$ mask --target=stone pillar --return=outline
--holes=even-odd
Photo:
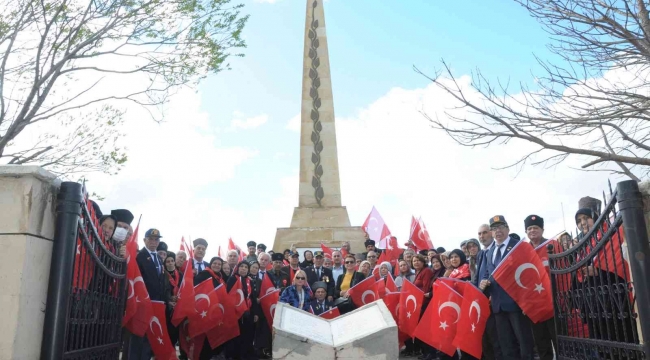
[[[60,181],[52,174],[37,166],[26,166],[2,165],[0,170],[0,235],[0,307],[3,313],[2,322],[3,330],[0,339],[0,360],[30,360],[39,358],[42,336],[54,231],[55,212],[54,207],[56,194]]]

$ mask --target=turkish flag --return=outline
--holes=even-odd
[[[182,237],[181,241],[180,250],[185,252],[188,256],[188,260],[194,258],[193,249],[186,241],[184,237]]]
[[[553,301],[551,293],[551,282],[542,262],[533,248],[523,241],[521,241],[516,244],[493,271],[492,276],[497,283],[507,292],[520,307],[525,314],[535,323],[549,319],[553,314]]]
[[[398,290],[396,285],[392,276],[388,276],[386,277],[385,290],[387,292],[397,292]]]
[[[239,319],[248,309],[248,304],[244,295],[243,291],[242,282],[241,284],[242,279],[238,277],[235,284],[228,293],[228,295],[232,301],[234,305],[235,315],[236,313],[236,319]]]
[[[397,240],[397,238],[393,236],[390,236],[388,240],[386,249],[385,252],[389,262],[390,261],[392,265],[394,260],[395,261],[399,259],[399,257],[403,251],[403,249],[399,248]]]
[[[321,248],[323,252],[324,256],[324,257],[332,259],[332,254],[333,250],[329,247],[322,243],[321,244]]]
[[[463,298],[460,294],[444,283],[436,281],[437,285],[432,299],[415,330],[414,336],[450,356],[456,352],[456,347],[451,344],[455,337],[457,324],[459,320]]]
[[[127,295],[125,313],[123,317],[122,324],[123,326],[128,323],[138,310],[138,301],[137,301],[134,293],[135,281],[137,278],[142,279],[140,271],[136,261],[136,258],[138,250],[137,240],[139,225],[133,234],[126,244],[126,261],[127,265],[126,276],[129,287],[129,291]],[[143,336],[145,332],[143,332],[138,336]],[[75,262],[75,271],[77,266]]]
[[[136,261],[136,257],[137,251],[134,251],[134,246],[137,247],[137,241],[133,241],[131,245],[131,249],[127,246],[128,255],[127,256],[127,268],[130,263],[132,267],[131,275],[136,277],[132,280],[129,277],[129,293],[127,296],[127,306],[135,304],[135,311],[132,315],[129,320],[124,323],[124,327],[136,336],[145,336],[146,330],[149,325],[149,321],[153,316],[153,311],[150,298],[145,284]],[[127,312],[131,313],[132,309]]]
[[[380,280],[376,281],[377,292],[380,298],[384,299],[382,298],[385,296],[386,292],[385,280],[383,279],[378,279]]]
[[[208,340],[211,348],[214,349],[232,339],[240,335],[239,324],[237,320],[233,322],[227,323],[223,322],[218,326],[208,331],[206,334]]]
[[[559,243],[554,239],[548,239],[537,247],[536,246],[535,251],[542,262],[542,263],[545,268],[550,277],[549,257],[547,247],[549,245],[553,245],[554,250],[559,250]]]
[[[171,343],[166,323],[165,310],[165,303],[161,301],[151,301],[153,316],[151,316],[146,333],[149,343],[154,354],[157,359],[177,359],[175,347]]]
[[[398,318],[398,324],[399,330],[411,337],[413,337],[418,323],[424,298],[424,292],[417,287],[412,283],[408,281],[405,281],[400,294]]]
[[[383,219],[374,206],[362,226],[362,229],[368,234],[369,238],[377,242],[377,247],[382,249],[386,247],[386,240],[390,235],[390,231],[386,225]]]
[[[343,248],[340,248],[339,252],[340,251],[342,255],[342,257],[344,260],[345,258],[348,254],[347,250]]]
[[[421,218],[417,220],[413,217],[412,220],[412,226],[411,231],[410,238],[417,249],[417,251],[424,250],[432,249],[433,245],[428,232],[424,223]]]
[[[245,252],[237,245],[236,245],[232,239],[233,238],[229,238],[229,242],[228,249],[231,250],[237,250],[239,255],[239,260],[240,262],[244,260],[246,256]]]
[[[380,279],[379,268],[379,263],[380,265],[379,261],[373,270],[372,273],[373,276],[371,277],[375,279],[375,280],[379,280]],[[381,259],[381,254],[380,257]]]
[[[196,313],[195,302],[195,298],[193,278],[193,262],[191,259],[185,262],[183,273],[188,275],[183,277],[177,296],[177,302],[174,308],[171,321],[173,325],[177,326],[186,318],[192,316]]]
[[[190,337],[188,333],[189,323],[187,320],[184,320],[179,327],[179,343],[180,347],[187,355],[188,359],[193,360],[200,360],[200,353],[207,335],[201,334],[193,338]]]
[[[476,358],[480,359],[482,355],[482,339],[486,324],[490,314],[490,303],[488,298],[484,295],[482,291],[469,282],[464,282],[463,301],[461,307],[461,314],[457,325],[455,338],[451,344],[468,353]]]
[[[335,307],[331,309],[325,312],[324,312],[320,315],[319,316],[326,319],[332,319],[338,317],[340,314],[339,308]]]
[[[272,330],[274,316],[275,312],[275,308],[279,300],[280,292],[281,290],[277,289],[263,296],[259,299],[260,305],[262,309],[268,324],[271,330]]]
[[[615,274],[622,279],[630,279],[629,266],[628,262],[624,258],[622,252],[622,245],[624,241],[624,230],[622,226],[614,232],[609,241],[607,241],[602,250],[598,252],[598,256],[593,261],[594,267]],[[602,231],[598,231],[597,235],[598,242],[602,241],[603,233],[608,231],[608,225],[605,223]],[[592,238],[592,243],[596,246],[596,241]]]
[[[368,278],[360,282],[352,287],[348,291],[349,296],[355,305],[359,307],[370,303],[379,299],[379,295],[377,290],[376,281],[373,277],[368,277]]]
[[[399,319],[398,315],[398,311],[400,300],[401,293],[399,292],[390,292],[385,295],[383,299],[382,299],[393,317],[397,324]]]
[[[223,317],[224,311],[220,310],[220,302],[216,291],[213,286],[212,279],[207,279],[194,287],[196,313],[189,317],[189,329],[188,333],[191,338],[195,337],[206,332],[219,324]]]
[[[268,294],[276,289],[273,284],[267,272],[263,277],[262,283],[261,285],[260,296],[264,296]]]

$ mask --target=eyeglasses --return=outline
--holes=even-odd
[[[298,277],[297,275],[296,279],[299,280],[306,280],[306,278],[304,277]]]
[[[345,264],[353,264],[356,262],[354,261],[346,261]]]
[[[502,230],[506,228],[508,226],[504,225],[496,225],[498,226],[494,226],[490,228],[492,230],[490,231]]]

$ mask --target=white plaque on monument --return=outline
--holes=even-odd
[[[397,327],[389,311],[381,299],[351,312],[330,320],[319,317],[282,303],[277,304],[273,325],[275,333],[273,345],[274,358],[301,359],[334,359],[343,353],[358,359],[397,359],[399,348],[397,336]]]

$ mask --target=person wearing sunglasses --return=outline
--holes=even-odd
[[[292,285],[285,288],[280,297],[279,301],[305,311],[309,311],[311,302],[310,300],[312,293],[307,282],[307,277],[305,271],[301,270],[295,271],[295,273]]]

